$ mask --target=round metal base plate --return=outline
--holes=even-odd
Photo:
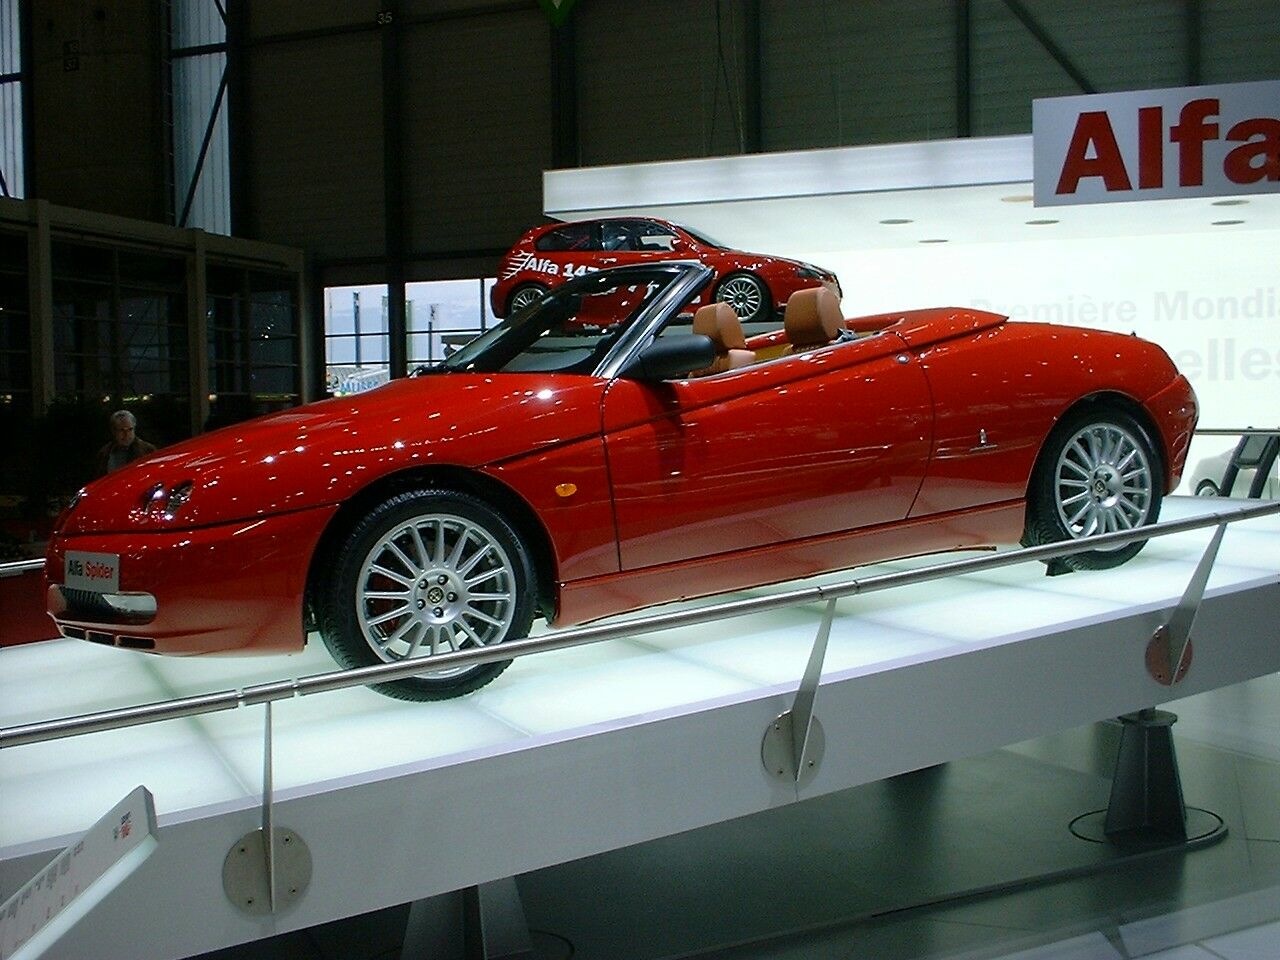
[[[1123,852],[1140,852],[1162,848],[1206,846],[1225,838],[1228,830],[1222,818],[1212,812],[1192,807],[1186,807],[1186,839],[1132,833],[1107,835],[1104,829],[1107,810],[1100,810],[1082,815],[1071,822],[1070,829],[1074,836],[1090,842],[1108,844]]]
[[[228,899],[239,909],[250,915],[267,915],[273,912],[271,908],[263,833],[259,828],[246,834],[230,848],[223,863],[223,887]],[[283,912],[298,902],[305,893],[311,879],[312,861],[308,847],[299,835],[286,828],[276,828],[273,832],[275,863],[276,913]]]
[[[761,746],[761,760],[767,772],[775,778],[794,781],[799,785],[807,783],[815,774],[825,752],[825,735],[822,725],[816,716],[812,718],[806,760],[798,778],[793,768],[792,751],[792,715],[789,711],[778,716],[766,729]]]

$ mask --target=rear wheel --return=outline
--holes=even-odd
[[[1132,529],[1157,522],[1162,501],[1163,465],[1146,429],[1133,416],[1117,408],[1086,408],[1067,416],[1052,432],[1041,455],[1028,494],[1028,520],[1023,542],[1032,545],[1083,539],[1103,533]],[[1125,563],[1143,548],[1145,540],[1116,548],[1094,550],[1062,558],[1061,563],[1073,570],[1109,569]]]
[[[532,564],[527,550],[512,527],[483,501],[463,493],[420,489],[390,497],[369,512],[341,542],[320,585],[315,605],[323,639],[337,662],[347,668],[422,659],[424,672],[417,677],[372,685],[376,691],[404,700],[434,700],[455,697],[485,686],[506,669],[511,660],[430,670],[431,659],[441,654],[497,644],[527,635],[534,611]]]

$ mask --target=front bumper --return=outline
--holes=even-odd
[[[334,505],[269,517],[182,531],[54,536],[46,561],[49,613],[64,636],[169,655],[287,652],[300,650],[304,642],[302,602],[310,560],[323,529],[338,507]],[[119,591],[108,596],[65,588],[63,575],[67,550],[114,554],[120,556]]]

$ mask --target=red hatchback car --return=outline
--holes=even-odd
[[[502,260],[498,280],[491,293],[492,312],[500,318],[512,315],[567,280],[607,267],[648,263],[667,260],[698,260],[715,271],[711,281],[691,306],[696,307],[711,300],[729,303],[744,323],[766,321],[782,310],[792,293],[800,289],[825,285],[839,299],[843,294],[835,273],[813,265],[780,257],[736,251],[678,225],[656,218],[628,217],[550,224],[528,230]]]

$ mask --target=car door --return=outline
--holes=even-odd
[[[614,380],[603,398],[603,426],[614,501],[621,567],[626,571],[903,520],[922,482],[931,442],[932,405],[924,374],[898,337],[882,334],[707,377],[657,383]]]

